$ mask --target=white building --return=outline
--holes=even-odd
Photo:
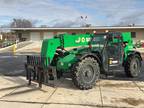
[[[134,40],[144,40],[144,26],[131,26],[133,27],[126,26],[122,27],[116,26],[118,27],[111,26],[109,27],[88,27],[72,28],[12,28],[10,29],[16,33],[18,38],[22,41],[27,40],[35,41],[39,41],[47,38],[50,38],[57,34],[68,33],[93,33],[94,30],[98,32],[105,32],[106,30],[110,31],[127,32],[132,32],[132,37],[133,35]]]

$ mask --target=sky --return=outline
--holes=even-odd
[[[22,18],[30,20],[37,26],[46,25],[50,27],[77,27],[82,25],[86,23],[91,25],[94,26],[115,26],[119,25],[123,26],[131,24],[140,25],[144,25],[144,0],[0,0],[0,25],[6,25],[10,24],[11,21],[12,23],[13,18]],[[83,19],[81,19],[81,16],[83,16]]]

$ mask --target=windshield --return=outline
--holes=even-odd
[[[104,46],[106,41],[106,35],[96,35],[92,38],[91,43],[91,44],[94,48],[95,47],[102,49],[103,49]]]

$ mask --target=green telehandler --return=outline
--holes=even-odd
[[[74,85],[80,89],[91,89],[99,79],[100,78],[100,74],[103,74],[108,75],[109,72],[111,67],[116,67],[123,66],[127,77],[136,77],[139,75],[141,68],[141,64],[142,58],[139,52],[136,51],[134,47],[133,42],[131,35],[131,32],[121,32],[123,33],[118,32],[96,33],[96,32],[92,34],[87,33],[85,34],[62,34],[54,36],[52,39],[47,39],[43,40],[41,51],[41,55],[39,56],[27,56],[27,62],[25,65],[27,79],[29,80],[29,84],[31,84],[32,79],[33,80],[39,83],[39,87],[42,87],[42,83],[48,83],[49,79],[54,81],[61,77],[64,73],[71,73],[71,77],[74,83]],[[71,48],[71,50],[66,50],[66,48]]]

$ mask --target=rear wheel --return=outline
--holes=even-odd
[[[141,66],[141,61],[139,56],[138,55],[134,55],[127,58],[129,59],[127,59],[124,69],[125,67],[125,72],[128,78],[129,77],[137,77],[139,75]]]
[[[81,61],[77,63],[77,64],[73,66],[72,71],[73,74],[72,77],[74,84],[80,89],[91,89],[95,84],[95,83],[99,78],[100,74],[100,70],[98,62],[94,58],[88,57],[86,58],[85,58]]]

